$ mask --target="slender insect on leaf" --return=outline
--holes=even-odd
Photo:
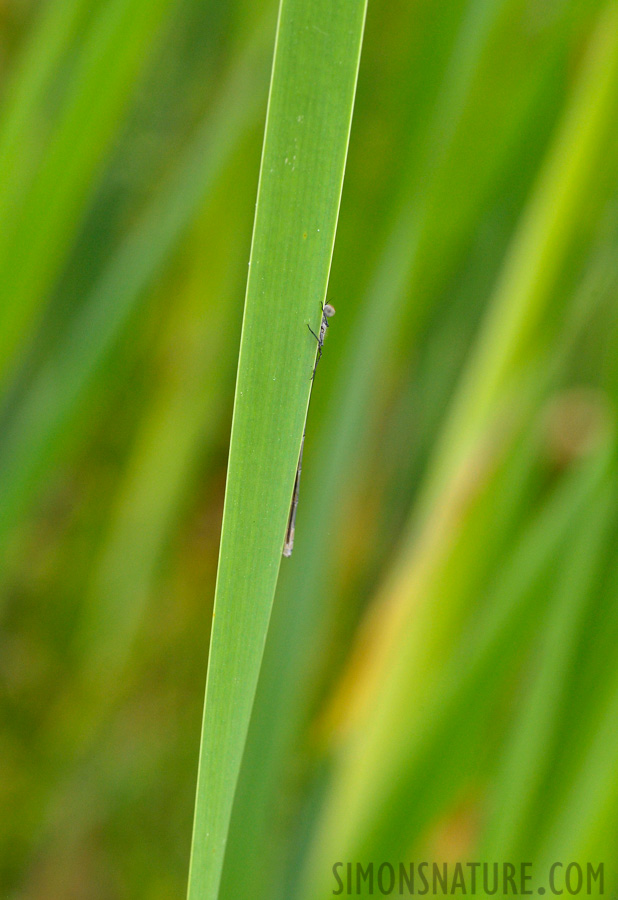
[[[302,468],[302,462],[306,430],[306,420],[305,420],[298,464],[295,478],[293,495],[283,551],[285,557],[291,556],[294,544],[296,516],[298,506],[300,479]],[[312,383],[315,377],[315,373],[322,353],[324,341],[329,324],[328,319],[335,314],[335,308],[330,304],[325,304],[322,309],[322,318],[318,335],[308,326],[317,342],[317,355],[312,374]]]

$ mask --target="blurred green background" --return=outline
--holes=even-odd
[[[329,296],[336,309],[310,407],[294,556],[284,560],[230,833],[222,898],[327,898],[337,886],[330,869],[337,860],[534,860],[540,874],[549,860],[605,862],[605,894],[618,887],[618,612],[616,404],[618,389],[618,15],[616,4],[590,0],[371,0]],[[185,893],[205,675],[237,356],[276,14],[275,4],[179,0],[5,0],[0,9],[0,811],[2,896],[13,898],[173,898]]]

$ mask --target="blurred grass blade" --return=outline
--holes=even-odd
[[[613,1],[599,18],[572,97],[538,185],[516,236],[498,289],[486,315],[485,323],[468,372],[464,374],[463,395],[455,395],[454,429],[447,424],[443,444],[439,444],[437,462],[430,466],[430,488],[422,512],[429,511],[428,524],[439,513],[451,486],[466,475],[466,467],[475,461],[470,449],[476,452],[511,378],[520,371],[523,345],[532,344],[578,222],[612,113],[618,73],[618,47],[617,8]],[[332,809],[327,807],[327,822],[338,819],[338,827],[324,830],[330,854],[342,843],[334,858],[357,859],[361,835],[378,831],[377,823],[389,805],[392,810],[397,785],[402,786],[406,747],[412,739],[410,720],[414,715],[414,696],[425,689],[424,673],[449,647],[442,637],[447,619],[457,620],[460,610],[452,603],[453,591],[444,598],[431,595],[422,579],[427,531],[415,510],[399,557],[367,619],[370,642],[362,647],[364,671],[354,670],[355,691],[361,699],[362,712],[350,727],[351,732],[333,792]],[[357,834],[350,847],[337,833],[344,835]]]
[[[529,689],[524,699],[523,708],[507,745],[504,761],[495,783],[493,807],[485,828],[486,836],[480,852],[484,859],[514,859],[527,857],[523,844],[537,793],[547,772],[555,745],[556,732],[564,710],[563,686],[569,682],[567,676],[575,655],[578,638],[599,565],[615,501],[615,471],[612,471],[588,509],[581,513],[581,526],[566,554],[565,565],[535,656]]]
[[[0,188],[0,225],[6,222],[7,214],[14,215],[18,200],[32,170],[33,159],[41,152],[41,115],[44,99],[57,71],[57,67],[67,51],[90,6],[89,0],[47,0],[27,40],[7,87],[0,113],[0,172],[9,174]]]
[[[466,472],[484,440],[489,438],[489,423],[495,420],[511,380],[521,371],[522,349],[537,338],[543,313],[551,297],[560,264],[568,248],[585,200],[585,188],[591,181],[600,146],[606,134],[613,108],[612,101],[618,80],[618,26],[617,9],[613,2],[599,19],[573,95],[554,143],[550,148],[543,173],[517,231],[494,294],[484,318],[478,338],[430,464],[424,488],[410,516],[402,546],[376,601],[376,608],[383,610],[380,627],[373,630],[372,656],[365,665],[366,686],[357,685],[358,693],[377,691],[384,672],[391,667],[392,654],[405,653],[412,666],[419,663],[409,644],[404,652],[402,641],[419,642],[418,610],[415,604],[419,549],[427,526]]]
[[[182,357],[167,365],[144,412],[123,477],[120,481],[107,532],[94,565],[75,642],[91,711],[99,719],[110,698],[110,677],[122,670],[153,589],[153,577],[163,546],[175,526],[201,454],[221,425],[224,411],[222,384],[233,382],[233,364],[240,326],[240,310],[223,299],[244,288],[243,267],[246,263],[246,247],[241,241],[233,242],[239,219],[239,201],[249,197],[255,181],[241,196],[226,191],[224,213],[221,199],[197,226],[189,244],[196,248],[185,284],[180,286],[166,323],[163,352],[171,356],[178,345],[186,348]],[[130,537],[137,532],[142,536],[138,547]],[[245,170],[253,175],[251,165]]]
[[[566,540],[606,479],[615,448],[605,440],[592,456],[567,474],[532,520],[527,522],[487,592],[491,600],[466,630],[435,684],[420,693],[416,683],[397,678],[402,722],[399,732],[386,731],[385,710],[374,707],[378,730],[384,739],[382,745],[366,746],[352,756],[346,746],[337,748],[332,783],[338,802],[325,808],[313,853],[308,856],[306,898],[321,900],[328,895],[329,859],[395,859],[411,847],[421,831],[441,810],[454,785],[447,780],[457,776],[465,742],[479,738],[478,715],[487,716],[494,692],[510,670],[513,658],[521,649],[520,641],[528,639],[527,623],[532,610],[547,599],[546,579]],[[398,659],[394,665],[401,670],[406,660]],[[466,755],[464,769],[471,767],[472,759]],[[376,761],[388,759],[384,768]],[[413,723],[408,712],[414,709]]]
[[[218,98],[193,139],[106,267],[57,348],[44,363],[0,437],[0,557],[14,525],[24,513],[33,495],[61,453],[68,454],[68,443],[75,443],[88,417],[76,418],[104,361],[125,328],[147,288],[162,270],[186,229],[215,186],[241,140],[256,120],[261,93],[255,88],[262,65],[263,31],[242,51],[223,84]]]
[[[167,310],[159,354],[166,362],[139,424],[125,469],[116,490],[105,531],[89,574],[72,643],[76,666],[63,694],[47,711],[44,744],[55,747],[62,763],[51,791],[43,786],[40,798],[30,791],[30,802],[39,812],[31,840],[31,853],[52,852],[57,822],[75,785],[72,773],[80,771],[109,721],[131,669],[127,664],[136,636],[145,623],[147,610],[155,620],[156,576],[169,539],[181,520],[190,486],[197,478],[200,457],[220,427],[228,409],[222,384],[233,383],[234,359],[240,328],[240,308],[222,299],[244,290],[247,241],[237,240],[239,219],[250,225],[251,196],[256,179],[253,165],[244,166],[244,185],[234,167],[229,166],[214,203],[209,204],[187,243],[189,270],[175,292],[175,304]],[[243,151],[248,163],[254,155],[254,141]],[[183,355],[176,359],[177,347],[184,347]],[[235,191],[229,190],[233,178]]]
[[[0,306],[0,384],[4,381],[30,332],[39,312],[49,298],[51,287],[64,262],[99,174],[164,20],[172,5],[170,0],[107,0],[91,23],[88,32],[80,44],[67,95],[45,155],[18,209],[0,225],[0,280],[8,302]]]
[[[365,14],[365,2],[334,4],[327,0],[282,0],[279,14],[239,362],[205,704],[189,883],[190,900],[214,900],[218,893],[230,817],[281,559],[281,552],[311,384],[310,377],[317,347],[306,326],[317,327],[327,288],[349,138]]]
[[[539,179],[536,189],[509,253],[469,366],[462,376],[449,418],[437,447],[424,499],[428,503],[435,498],[470,446],[474,444],[506,383],[520,362],[541,322],[558,275],[571,245],[592,180],[596,176],[599,153],[613,118],[618,77],[618,6],[612,1],[602,12],[589,45],[575,91]]]
[[[605,860],[613,864],[606,865],[606,896],[614,896],[618,885],[618,877],[614,863],[616,842],[618,835],[618,745],[616,737],[618,729],[618,678],[614,670],[608,689],[609,696],[604,698],[602,713],[591,735],[585,734],[586,752],[579,770],[561,808],[557,812],[542,850],[539,854],[546,868],[557,859],[578,860],[582,863]]]

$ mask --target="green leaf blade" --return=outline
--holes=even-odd
[[[205,704],[189,886],[191,900],[217,897],[229,822],[279,569],[284,534],[310,391],[316,345],[306,326],[316,327],[326,293],[338,215],[356,84],[366,5],[364,1],[334,5],[325,0],[282,0],[278,23],[239,362]]]

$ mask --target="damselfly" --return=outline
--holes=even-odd
[[[291,505],[283,550],[283,555],[287,557],[291,556],[294,544],[295,525],[299,494],[299,489],[307,419],[306,417],[304,425]],[[329,320],[335,313],[334,307],[328,303],[322,306],[322,316],[318,335],[308,326],[311,333],[315,338],[318,344],[316,359],[311,378],[313,382],[318,364],[321,358],[323,346],[329,324]]]

